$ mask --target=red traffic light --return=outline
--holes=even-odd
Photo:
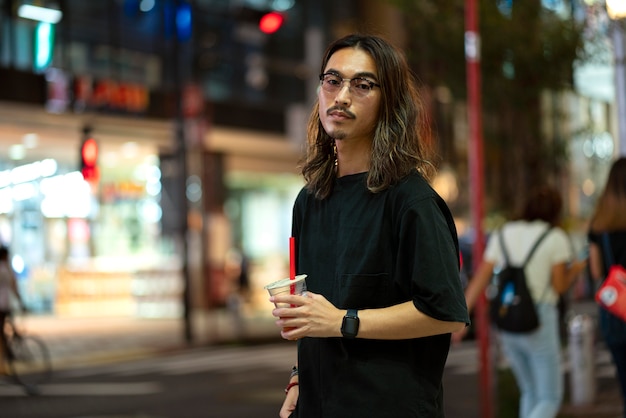
[[[97,162],[98,152],[98,146],[96,141],[92,138],[88,138],[83,142],[81,150],[81,154],[83,165],[90,166],[95,166]]]
[[[98,145],[95,139],[91,138],[86,138],[81,145],[81,172],[85,180],[89,182],[97,182],[99,179],[99,169],[97,165],[98,153]]]
[[[284,21],[284,17],[281,13],[275,12],[271,12],[264,14],[261,18],[259,22],[259,28],[263,33],[270,34],[274,33],[279,30],[282,25]]]

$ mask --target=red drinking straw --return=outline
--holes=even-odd
[[[295,280],[295,274],[296,270],[295,265],[295,238],[290,236],[289,241],[289,252],[290,274],[290,280]],[[295,294],[295,285],[291,284],[293,285],[290,285],[290,294]]]

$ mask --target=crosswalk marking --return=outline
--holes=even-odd
[[[41,385],[38,389],[38,395],[43,396],[130,396],[152,394],[162,392],[163,388],[158,382],[141,382],[127,383],[117,382],[115,383],[90,383],[68,384],[51,384]],[[0,396],[30,396],[20,386],[14,385],[0,387]]]
[[[160,357],[154,357],[132,362],[56,371],[58,378],[81,378],[106,375],[110,378],[135,376],[151,373],[166,375],[181,375],[211,371],[236,371],[275,370],[288,372],[294,363],[296,355],[295,346],[277,345],[229,348],[221,348],[213,350],[190,350],[177,354]],[[39,387],[41,396],[135,396],[162,392],[163,388],[159,383],[150,381],[129,383],[120,382],[108,383],[54,383],[54,375],[53,382]],[[23,388],[17,385],[0,386],[0,396],[27,396]]]
[[[228,348],[213,350],[201,350],[187,351],[180,354],[169,355],[165,357],[155,357],[148,359],[125,363],[121,363],[104,366],[66,370],[60,372],[65,377],[84,377],[97,374],[105,374],[111,376],[133,376],[150,373],[158,373],[170,375],[181,375],[201,372],[226,370],[233,371],[256,369],[289,370],[294,363],[296,356],[295,346],[280,345]]]
[[[295,346],[286,344],[274,344],[263,346],[237,347],[210,349],[196,349],[162,357],[155,357],[131,362],[59,371],[65,377],[84,377],[98,374],[125,377],[154,373],[169,375],[182,375],[214,371],[271,370],[288,370],[294,363],[296,359],[296,351]],[[478,373],[480,366],[478,359],[478,350],[475,344],[462,345],[451,348],[446,366],[449,373],[458,374],[465,374]],[[611,366],[611,359],[607,352],[598,350],[595,358],[597,370]],[[563,352],[564,370],[568,371],[569,367],[567,352]],[[505,363],[505,358],[499,359]]]
[[[474,344],[468,345],[461,342],[461,345],[453,347],[450,351],[446,365],[446,371],[450,374],[466,375],[479,373],[480,368],[478,347]],[[595,347],[593,355],[595,371],[596,377],[610,377],[615,375],[615,367],[609,352],[602,347]],[[562,366],[564,372],[568,372],[571,367],[569,359],[569,352],[565,349],[562,350]],[[496,360],[499,362],[497,367],[508,367],[506,356],[501,352]]]
[[[54,372],[60,378],[83,378],[93,376],[103,376],[125,378],[150,374],[173,375],[182,375],[211,372],[227,372],[235,374],[244,371],[253,373],[266,370],[287,372],[296,360],[296,345],[282,344],[242,347],[226,347],[193,349],[160,357],[154,357],[123,363],[118,363],[73,369],[61,370]],[[50,384],[42,386],[42,395],[74,395],[78,396],[101,395],[137,395],[160,392],[162,388],[157,382],[114,383],[54,384],[54,378]],[[448,374],[464,375],[479,373],[478,349],[474,344],[455,346],[450,351],[446,368]],[[596,358],[596,375],[607,375],[614,372],[608,353],[598,352]],[[0,396],[15,396],[25,393],[21,387],[12,385],[0,386]],[[568,370],[567,353],[564,353],[564,369]]]

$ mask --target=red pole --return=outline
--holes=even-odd
[[[482,258],[484,247],[484,236],[482,228],[484,194],[483,189],[483,152],[482,129],[481,100],[480,55],[480,38],[478,28],[478,9],[477,0],[466,0],[466,7],[465,22],[466,26],[465,39],[468,103],[468,120],[470,135],[469,149],[470,205],[472,217],[471,221],[474,231],[474,241],[472,254],[473,266],[475,271]],[[492,371],[490,353],[489,323],[487,313],[487,303],[484,295],[479,298],[476,307],[474,317],[479,346],[480,376],[480,405],[482,418],[493,418],[493,398]]]

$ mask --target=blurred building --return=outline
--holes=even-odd
[[[303,146],[306,121],[318,85],[317,74],[322,52],[328,41],[358,28],[378,32],[404,46],[403,17],[382,1],[372,0],[56,0],[0,0],[0,243],[10,245],[25,293],[33,310],[61,315],[107,315],[180,316],[185,301],[200,309],[223,304],[228,287],[224,282],[223,265],[230,248],[240,248],[250,259],[252,288],[286,275],[292,203],[302,184],[297,165]],[[439,180],[453,200],[466,201],[467,173],[459,173],[455,162],[466,160],[465,107],[455,101],[439,98],[447,116],[438,121],[447,163]],[[573,141],[573,177],[578,185],[602,176],[606,162],[607,132],[613,129],[599,122],[597,131]],[[560,114],[567,108],[574,121],[587,114],[594,121],[606,121],[611,108],[605,96],[573,99],[546,98],[546,108]],[[81,145],[90,137],[98,146],[97,170],[82,171]],[[573,190],[571,202],[584,208],[592,204],[593,190],[587,198]],[[278,28],[260,26],[261,18],[274,12]],[[183,299],[186,284],[192,293]]]
[[[366,11],[379,20],[384,7],[371,2],[298,1],[160,0],[0,0],[0,243],[10,246],[24,292],[33,310],[61,315],[113,315],[176,316],[181,315],[183,287],[189,283],[191,305],[202,308],[220,305],[226,297],[221,265],[230,247],[240,247],[256,266],[256,280],[269,281],[285,274],[292,201],[302,185],[297,166],[303,145],[305,125],[317,84],[318,61],[328,40],[351,28],[362,4],[373,3]],[[90,137],[97,145],[96,171],[82,171],[81,145]],[[261,18],[271,12],[278,13],[278,29],[260,27]]]

